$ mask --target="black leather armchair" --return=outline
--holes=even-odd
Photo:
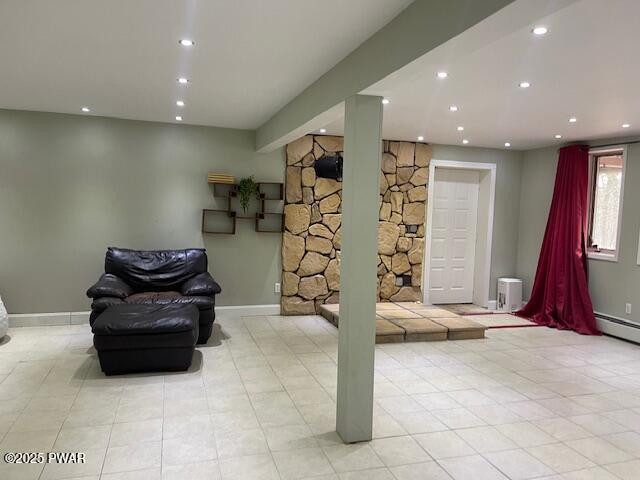
[[[105,260],[105,272],[96,283],[88,289],[87,296],[93,299],[90,320],[91,325],[100,314],[109,306],[119,304],[193,304],[199,308],[199,332],[198,343],[206,343],[211,334],[213,323],[215,319],[215,295],[221,292],[221,288],[207,271],[208,265],[205,249],[195,249],[152,251],[140,251],[108,247]]]

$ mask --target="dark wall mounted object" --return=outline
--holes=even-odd
[[[343,170],[343,157],[339,155],[331,156],[323,155],[320,159],[316,160],[314,167],[315,168],[316,176],[320,178],[341,179]]]
[[[93,299],[91,309],[90,324],[92,325],[107,308],[113,305],[195,305],[199,312],[199,330],[198,343],[206,343],[211,334],[213,323],[215,319],[215,296],[221,292],[221,288],[207,271],[207,258],[205,249],[164,250],[158,251],[141,251],[109,247],[105,259],[105,272],[96,283],[87,292],[87,296]]]
[[[209,182],[213,185],[213,198],[226,198],[226,209],[203,209],[202,214],[202,232],[210,234],[226,234],[235,235],[237,220],[254,220],[256,232],[279,233],[284,231],[284,216],[281,212],[267,212],[267,203],[272,201],[279,202],[284,199],[284,183],[272,182],[257,182],[261,196],[258,202],[258,211],[253,214],[241,214],[242,210],[236,211],[232,202],[238,197],[237,184]]]

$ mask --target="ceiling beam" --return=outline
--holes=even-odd
[[[412,4],[292,100],[256,131],[256,149],[260,152],[269,152],[339,117],[342,113],[342,103],[346,98],[358,93],[468,29],[514,1],[509,0],[415,0]],[[321,29],[314,34],[322,35]]]

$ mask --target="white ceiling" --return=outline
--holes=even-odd
[[[92,108],[91,115],[169,122],[179,113],[185,118],[183,123],[255,129],[408,5],[410,0],[110,0],[1,0],[0,5],[0,108],[77,113],[84,104]],[[560,9],[534,23],[549,27],[546,37],[534,37],[530,31],[534,24],[516,30],[518,12],[540,6],[539,0],[519,0],[487,20],[364,91],[392,99],[385,109],[384,138],[414,140],[419,136],[432,143],[458,144],[467,137],[470,146],[499,147],[510,141],[513,149],[526,149],[572,141],[640,134],[640,63],[638,59],[640,4],[638,0],[546,0],[545,5],[564,3]],[[490,32],[503,31],[496,42],[481,41],[482,32]],[[341,134],[343,129],[341,118],[326,127],[329,133]],[[193,38],[197,45],[189,50],[178,45],[178,38]],[[179,75],[192,79],[187,87],[177,85]],[[440,69],[450,73],[446,81],[435,78]],[[516,86],[525,79],[533,85],[525,91]],[[188,103],[183,110],[175,106],[177,98]],[[457,114],[447,111],[451,103],[460,106]],[[568,117],[576,116],[579,122],[569,125]],[[455,129],[459,124],[466,128],[462,134]],[[631,129],[621,129],[623,123],[631,124]]]
[[[403,10],[412,0],[63,0],[1,0],[0,5],[0,108],[77,113],[83,105],[90,106],[93,115],[166,122],[181,113],[185,123],[240,128],[257,128],[290,100]],[[196,41],[196,46],[188,50],[178,45],[179,38],[190,38]],[[188,87],[179,86],[176,81],[180,75],[192,79]],[[187,105],[181,112],[175,105],[176,99],[183,99]]]
[[[464,137],[470,141],[469,146],[504,148],[504,142],[510,142],[513,149],[526,149],[573,141],[640,134],[640,64],[638,53],[640,42],[640,0],[579,0],[536,23],[549,27],[549,33],[543,37],[535,37],[531,32],[533,24],[504,36],[500,40],[477,49],[459,47],[466,34],[421,58],[368,89],[366,93],[387,96],[391,101],[384,111],[384,137],[390,139],[413,140],[422,135],[428,142],[444,144],[460,144]],[[508,8],[495,15],[494,22],[510,22]],[[342,133],[342,119],[327,126],[329,133]],[[533,86],[525,91],[517,87],[522,80],[530,81]],[[436,79],[438,70],[446,70],[450,76],[445,80]],[[526,3],[539,0],[519,0],[512,8],[522,8]],[[453,104],[459,106],[459,112],[450,113],[447,108]],[[573,125],[567,121],[573,115],[579,121]],[[630,129],[621,129],[623,123],[632,124]],[[459,125],[466,127],[463,133],[456,131]],[[554,139],[555,134],[563,135],[562,139]]]

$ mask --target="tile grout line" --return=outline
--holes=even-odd
[[[602,394],[590,393],[587,390],[578,394],[573,394],[567,390],[561,391],[559,393],[553,392],[554,396],[549,398],[556,399],[554,398],[570,400],[574,397],[597,395],[603,395],[603,401],[607,400],[606,399],[605,393],[627,392],[638,391],[638,388],[633,388],[627,383],[624,387],[620,386],[616,387],[615,384],[621,385],[620,381],[626,376],[622,375],[613,375],[613,377],[621,379],[615,383],[612,380],[611,384],[606,384],[611,388]],[[537,341],[537,345],[525,345],[524,341],[520,341],[518,346],[511,346],[507,349],[503,348],[499,351],[515,351],[519,349],[523,353],[541,356],[546,350],[541,343]],[[528,391],[527,394],[521,394],[528,398],[526,400],[508,401],[504,402],[499,400],[494,400],[493,397],[490,397],[496,405],[504,405],[530,402],[532,406],[536,404],[546,408],[546,405],[540,401],[545,399],[530,395]],[[463,358],[454,358],[463,352],[446,350],[435,354],[440,355],[449,355],[455,360],[453,363],[449,362],[445,363],[446,364],[438,363],[439,367],[450,365],[454,366],[459,365],[465,365],[473,368],[475,366],[469,364],[469,362]],[[315,336],[315,332],[307,329],[305,330],[299,330],[308,338],[312,338],[316,341],[319,341],[324,346],[319,349],[331,358],[333,363],[335,363],[331,355],[330,343],[325,343],[322,338],[323,333],[319,333],[319,337]],[[618,411],[623,412],[626,410],[630,411],[638,409],[638,405],[629,404],[625,406],[621,404],[613,410],[608,409],[604,410],[594,410],[588,413],[588,415],[596,415],[602,417],[604,421],[607,418],[605,414],[611,411]],[[472,375],[477,375],[480,380],[482,375],[488,379],[491,378],[496,379],[498,385],[507,387],[517,392],[520,390],[512,389],[513,385],[502,380],[500,370],[496,373],[485,373],[481,370],[476,370],[478,371]],[[262,350],[261,347],[268,345],[261,336],[250,335],[254,345],[258,348],[259,352],[262,356],[268,357],[265,353],[266,350]],[[549,368],[536,368],[534,365],[530,365],[524,370],[516,368],[508,370],[511,375],[518,375],[524,372],[528,372],[549,370]],[[491,388],[490,386],[484,387],[485,383],[479,383],[475,381],[470,383],[467,389],[476,391],[482,393],[484,388]],[[524,417],[519,421],[527,423],[533,426],[537,425],[537,417],[535,418]],[[556,413],[556,410],[550,410],[551,418],[569,418],[560,413]],[[537,385],[542,385],[539,382],[530,380],[525,377],[520,375],[522,379],[532,386]],[[284,341],[286,337],[283,333],[276,328],[273,328],[280,340]],[[320,388],[328,394],[329,394],[329,387],[319,381]],[[599,438],[606,440],[604,435],[596,435],[589,431],[590,436],[586,438]],[[452,391],[444,388],[441,390],[436,390],[440,393],[451,396]],[[296,389],[289,390],[283,385],[280,385],[291,400],[291,392]],[[473,348],[468,351],[478,352],[481,356],[485,354],[487,350],[478,350],[477,348]],[[556,437],[554,443],[566,445],[573,450],[576,450]],[[388,382],[398,387],[401,382],[397,383],[390,378],[385,377]],[[380,351],[385,352],[385,354],[393,354],[393,349],[380,349]],[[629,364],[633,361],[638,361],[633,358],[627,358],[624,362]],[[598,381],[598,377],[593,377],[585,373],[585,378],[592,379]],[[310,375],[317,381],[319,380],[307,369],[306,365],[303,366]],[[462,404],[461,408],[471,409],[471,405]],[[239,371],[237,364],[233,361],[234,368],[237,374]],[[485,423],[489,423],[491,428],[495,428],[495,425],[485,420],[481,417]],[[271,371],[275,373],[274,367],[270,362],[268,365],[271,369]],[[488,356],[485,361],[490,361],[494,360],[493,356]],[[300,407],[294,402],[295,409],[300,413]],[[413,368],[413,367],[402,364],[402,366],[397,368]],[[517,357],[520,359],[526,359],[527,355],[522,355]],[[406,397],[412,397],[416,394],[408,394],[405,392]],[[580,351],[576,345],[573,345],[572,349]],[[454,377],[458,376],[455,372],[450,374],[450,375]],[[525,452],[527,449],[523,447],[517,447]],[[585,347],[582,351],[583,356],[587,350]],[[608,419],[612,423],[616,423],[613,419]],[[422,355],[427,354],[428,353],[422,350]],[[281,384],[282,384],[281,376],[278,378]],[[255,415],[255,409],[251,403],[253,411]],[[85,371],[85,377],[86,377],[89,370]],[[501,470],[494,465],[494,466],[499,472]],[[447,430],[450,431],[456,431],[461,429],[457,429],[455,430]],[[307,423],[304,421],[307,426],[312,425]],[[484,454],[478,454],[484,458]],[[519,422],[508,422],[506,424]],[[204,377],[201,376],[202,380],[204,381]],[[31,395],[30,399],[34,399]],[[432,413],[431,411],[427,411],[428,413]],[[626,430],[630,432],[634,430]],[[397,435],[398,437],[402,437],[401,435]],[[243,387],[244,389],[244,383],[242,383]],[[163,395],[163,402],[165,400]],[[113,422],[112,424],[112,431],[113,429]],[[58,435],[61,434],[59,430]],[[103,467],[105,462],[103,460]],[[612,363],[608,363],[610,366]]]
[[[111,428],[109,432],[108,440],[107,441],[107,445],[100,470],[99,478],[102,477],[107,458],[108,453],[110,448],[111,437],[115,423],[115,421],[119,407],[122,401],[122,397],[124,394],[124,384],[122,387],[122,391],[119,397],[118,396],[118,401],[115,410],[113,420],[111,424]]]
[[[304,422],[304,426],[310,431],[313,437],[315,444],[315,448],[320,451],[330,467],[332,472],[336,473],[335,469],[332,464],[323,447],[318,441],[317,436],[313,431],[302,414],[299,408],[290,396],[289,392],[286,387],[282,385],[283,390],[287,395],[287,396],[292,403],[295,410],[300,416]],[[330,394],[324,390],[323,386],[308,369],[307,366],[301,363],[302,366],[315,381],[319,384],[321,389],[331,398]],[[274,452],[266,441],[268,450],[280,477],[282,478],[282,475],[274,458],[273,455]],[[280,339],[286,344],[282,338],[282,336],[276,331]],[[250,396],[249,399],[253,407],[253,403]],[[264,427],[260,424],[262,429],[264,435]],[[256,340],[254,336],[250,333],[253,339]],[[293,355],[297,358],[297,354]],[[298,450],[303,448],[293,449]],[[258,420],[259,424],[261,422]],[[313,341],[311,342],[316,344]],[[298,361],[299,363],[299,358]],[[265,438],[266,440],[266,435]]]

